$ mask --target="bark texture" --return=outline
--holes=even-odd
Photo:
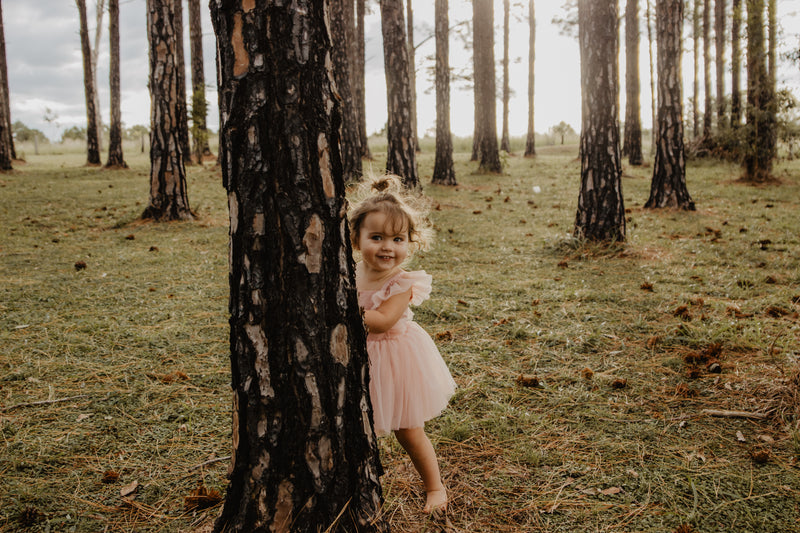
[[[415,151],[419,151],[417,119],[416,67],[413,14],[412,0],[407,0],[406,9],[407,34],[409,67],[409,77],[411,100],[411,122],[412,138],[414,143]]]
[[[529,46],[528,69],[528,118],[526,142],[524,154],[525,157],[533,157],[536,155],[534,122],[535,114],[534,96],[535,94],[535,52],[536,30],[536,24],[534,0],[529,0]]]
[[[624,241],[626,237],[626,224],[621,179],[621,160],[618,122],[619,118],[618,104],[619,80],[617,56],[619,48],[616,0],[580,0],[578,4],[582,97],[582,127],[580,145],[581,169],[581,183],[574,232],[575,237],[604,242]]]
[[[741,124],[742,113],[741,96],[740,92],[741,88],[740,75],[741,71],[740,42],[742,14],[741,0],[732,0],[732,7],[731,38],[731,110],[730,123],[732,128],[738,128]]]
[[[764,0],[746,0],[747,10],[747,106],[746,111],[747,129],[743,164],[745,172],[743,180],[755,183],[763,183],[772,179],[771,175],[774,155],[774,146],[771,141],[772,117],[770,109],[773,99],[771,92],[771,84],[767,68],[764,29]]]
[[[332,50],[331,54],[336,91],[341,101],[342,107],[341,111],[342,119],[340,126],[341,133],[340,137],[341,141],[340,149],[345,181],[358,180],[362,174],[361,152],[355,104],[352,94],[350,80],[350,44],[347,33],[347,20],[342,0],[329,3],[332,40]]]
[[[622,154],[628,156],[630,165],[641,165],[643,161],[642,152],[642,140],[640,112],[639,39],[638,0],[627,0],[625,17],[626,55],[626,113]]]
[[[652,26],[651,5],[650,0],[646,0],[646,19],[648,42],[649,70],[649,74],[651,94],[651,116],[656,118],[656,93],[655,80],[654,57],[653,46],[654,42]],[[651,127],[651,154],[655,152],[655,148],[657,139],[657,127]]]
[[[147,11],[150,71],[149,80],[151,99],[150,172],[150,191],[149,204],[142,214],[142,218],[151,218],[159,221],[166,220],[193,219],[189,205],[186,182],[184,145],[186,123],[181,116],[185,117],[185,95],[181,98],[179,74],[181,62],[178,57],[177,37],[180,33],[175,26],[180,19],[176,15],[180,0],[147,0]]]
[[[713,97],[711,73],[711,40],[710,36],[711,28],[711,4],[713,0],[703,0],[703,14],[702,21],[703,43],[703,67],[704,89],[703,133],[703,136],[706,141],[710,141],[712,134],[711,128],[712,126],[713,110],[712,101]]]
[[[324,2],[267,2],[211,0],[211,15],[217,37],[220,105],[220,159],[230,213],[230,333],[233,398],[233,447],[230,483],[215,530],[229,532],[278,531],[285,532],[358,531],[389,531],[380,511],[382,503],[378,449],[371,423],[365,329],[359,312],[346,216],[345,193],[338,138],[340,105],[334,92],[329,53],[331,49]]]
[[[186,74],[183,25],[183,13],[182,0],[172,0],[174,3],[174,18],[175,38],[175,55],[177,63],[177,104],[180,108],[178,116],[181,123],[179,130],[183,156],[185,165],[192,165],[191,153],[192,155],[189,134],[188,117]]]
[[[369,147],[366,126],[365,91],[365,31],[364,27],[365,15],[365,0],[356,0],[356,35],[355,39],[356,45],[356,60],[354,63],[354,97],[357,103],[359,132],[360,145],[362,158],[371,160],[372,156]]]
[[[80,34],[83,63],[85,98],[87,114],[87,165],[101,165],[95,104],[96,100],[96,95],[95,78],[93,74],[90,42],[89,38],[85,0],[76,0],[76,4],[79,12],[80,26]]]
[[[657,0],[656,7],[657,40],[658,46],[657,60],[658,66],[658,110],[657,117],[658,137],[650,195],[645,208],[675,208],[694,211],[695,207],[686,186],[685,167],[685,154],[683,134],[681,52],[683,13],[683,0]]]
[[[196,162],[201,163],[205,157],[212,157],[208,141],[207,120],[207,105],[205,89],[205,81],[203,56],[201,7],[200,0],[188,0],[188,4],[190,39],[190,55],[192,90],[191,100],[192,104],[191,114],[192,118],[192,152]]]
[[[502,169],[499,153],[497,135],[496,104],[496,89],[494,55],[494,17],[492,0],[473,0],[473,49],[475,70],[474,77],[476,100],[476,145],[479,164],[478,173],[500,173]]]
[[[4,32],[2,10],[2,6],[0,3],[0,77],[2,77],[2,83],[0,83],[0,99],[0,103],[3,107],[4,123],[0,125],[3,130],[0,134],[0,143],[5,143],[10,159],[16,159],[16,155],[12,131],[12,124],[10,110],[10,96]]]
[[[705,0],[694,0],[693,4],[692,19],[693,61],[693,84],[692,115],[693,137],[698,138],[700,131],[700,114],[699,110],[700,94],[700,87],[699,83],[700,77],[700,58],[702,35],[702,2]],[[652,116],[656,117],[655,112]],[[658,128],[653,127],[654,131]]]
[[[106,168],[128,168],[123,155],[122,138],[120,80],[120,47],[119,24],[119,0],[109,0],[109,34],[110,68],[109,72],[110,90],[110,121],[108,154]]]
[[[453,159],[453,150],[452,135],[450,125],[450,83],[449,60],[449,25],[448,0],[435,0],[435,34],[436,54],[435,79],[436,101],[436,149],[432,183],[444,185],[457,185]]]
[[[503,69],[502,108],[502,119],[501,140],[500,149],[508,153],[511,153],[509,133],[509,102],[510,98],[509,75],[509,34],[510,28],[509,26],[510,4],[509,0],[503,0],[503,56],[502,65]]]
[[[715,39],[716,93],[717,97],[716,102],[717,130],[719,131],[727,126],[727,101],[725,95],[725,85],[726,65],[725,61],[726,35],[726,0],[715,0],[715,15],[714,19],[715,31]]]
[[[388,106],[387,135],[388,139],[387,156],[387,172],[400,176],[405,186],[409,188],[415,188],[419,186],[415,144],[412,129],[412,108],[408,53],[405,32],[402,0],[381,0],[380,4],[383,40],[384,60]]]

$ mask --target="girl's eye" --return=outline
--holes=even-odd
[[[381,240],[381,236],[377,235],[373,235],[371,238],[372,240],[379,241]]]
[[[395,237],[395,242],[404,242],[405,239],[401,237]]]

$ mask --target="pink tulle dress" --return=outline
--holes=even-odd
[[[367,337],[367,346],[370,364],[370,394],[373,406],[375,432],[380,435],[399,429],[424,427],[424,422],[440,414],[455,391],[456,385],[447,367],[433,341],[426,331],[413,320],[413,313],[409,308],[391,329],[383,333],[370,333]],[[430,296],[432,277],[423,271],[401,272],[386,282],[382,288],[376,291],[359,291],[359,304],[366,310],[375,309],[392,296],[412,289],[411,305],[419,305]]]

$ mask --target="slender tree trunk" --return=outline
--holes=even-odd
[[[700,46],[702,38],[702,25],[701,21],[702,5],[703,0],[694,0],[692,16],[693,58],[693,88],[692,111],[693,138],[698,138],[700,131],[700,114],[699,110],[700,94],[700,87],[699,83],[700,75]]]
[[[119,24],[119,0],[109,0],[109,32],[110,68],[109,72],[110,90],[110,123],[108,156],[105,168],[128,168],[123,156],[120,96],[120,47]]]
[[[454,168],[452,135],[450,125],[450,83],[449,60],[449,25],[448,0],[435,0],[436,76],[435,80],[436,98],[436,149],[432,183],[444,185],[457,185]]]
[[[479,94],[481,99],[475,111],[480,132],[478,148],[479,162],[478,173],[502,173],[502,166],[499,156],[497,136],[496,103],[496,89],[494,55],[494,17],[492,0],[473,0],[474,49],[476,70],[475,75],[476,90],[480,86]]]
[[[85,0],[76,0],[79,13],[80,23],[80,34],[82,50],[85,92],[85,97],[87,112],[87,165],[100,165],[99,141],[98,136],[95,103],[96,100],[95,95],[96,88],[94,84],[94,78],[91,61],[91,52],[88,29]]]
[[[725,76],[726,72],[725,67],[726,23],[726,0],[715,0],[715,32],[716,74],[717,114],[717,130],[720,131],[725,128],[727,121],[727,103],[725,95]]]
[[[746,0],[747,14],[747,104],[746,112],[747,128],[743,165],[745,172],[742,180],[754,183],[770,182],[774,155],[772,150],[770,116],[769,106],[772,100],[771,85],[767,68],[767,55],[764,39],[764,0]]]
[[[177,69],[177,83],[179,114],[180,125],[179,138],[182,145],[182,153],[185,165],[191,165],[192,163],[189,135],[186,82],[186,74],[184,44],[183,21],[183,13],[182,0],[173,0],[175,3],[174,15],[175,19],[174,25],[175,29]]]
[[[741,61],[740,54],[740,42],[742,13],[741,0],[733,0],[731,32],[731,112],[730,123],[732,128],[737,129],[741,124],[741,114],[742,110],[741,106],[740,85]]]
[[[642,150],[642,142],[640,102],[639,49],[639,33],[638,0],[627,0],[625,19],[626,51],[626,112],[623,147],[622,151],[623,155],[628,155],[630,165],[641,165],[643,161]]]
[[[295,3],[244,2],[244,8],[223,0],[210,1],[219,54],[220,157],[230,214],[230,338],[233,399],[233,454],[226,498],[214,531],[237,532],[377,532],[388,531],[388,525],[380,513],[383,500],[379,480],[382,472],[371,417],[366,336],[359,310],[347,225],[343,173],[338,149],[339,107],[327,63],[331,47],[323,2]]]
[[[651,134],[651,154],[655,153],[657,140],[656,113],[656,82],[654,66],[654,59],[653,46],[654,42],[652,28],[651,5],[650,0],[646,0],[646,13],[648,41],[649,69],[649,74],[651,94],[651,115],[652,119]]]
[[[188,0],[189,25],[190,37],[190,55],[192,90],[191,100],[192,104],[191,114],[192,118],[192,151],[198,164],[202,164],[203,158],[213,156],[210,150],[208,139],[207,120],[207,105],[205,87],[202,35],[202,21],[200,0]]]
[[[418,137],[417,116],[416,68],[413,20],[413,15],[412,0],[407,0],[407,34],[408,46],[409,78],[411,98],[411,122],[412,136],[415,151],[420,152]]]
[[[768,20],[768,60],[769,94],[770,101],[767,107],[769,117],[768,117],[770,144],[770,151],[773,157],[777,157],[777,127],[778,123],[777,118],[777,62],[778,34],[779,28],[777,20],[777,0],[767,0]]]
[[[528,70],[528,124],[524,157],[534,157],[536,154],[535,143],[534,114],[535,108],[534,104],[535,86],[535,55],[536,25],[534,0],[529,0],[529,47]]]
[[[366,128],[365,87],[365,30],[364,26],[365,16],[365,0],[356,0],[356,18],[357,22],[356,31],[356,53],[355,70],[354,97],[357,103],[359,128],[359,134],[361,153],[362,157],[371,161],[372,157],[368,143],[368,136]]]
[[[695,207],[686,186],[685,166],[684,133],[682,113],[682,74],[681,69],[683,9],[683,0],[656,0],[657,41],[658,45],[657,59],[659,75],[658,82],[658,127],[659,131],[649,200],[645,203],[646,208],[675,208],[694,211]]]
[[[503,0],[504,15],[503,32],[503,64],[502,123],[502,129],[500,149],[508,153],[511,153],[509,134],[509,102],[510,98],[509,77],[509,18],[510,4],[509,0]]]
[[[580,146],[581,168],[581,184],[574,230],[575,237],[596,241],[624,241],[626,237],[625,209],[622,192],[618,102],[619,86],[618,62],[619,40],[617,21],[617,0],[578,0],[582,101],[582,126]]]
[[[177,38],[181,33],[176,26],[180,19],[176,14],[180,7],[179,0],[147,0],[147,10],[150,72],[149,83],[151,96],[150,175],[150,194],[149,203],[142,215],[142,219],[154,219],[158,221],[189,219],[194,218],[189,206],[186,182],[184,148],[182,129],[185,124],[181,119],[181,113],[185,116],[185,99],[182,107],[179,77],[182,63],[178,56],[179,52]]]
[[[9,161],[7,169],[4,162],[0,162],[0,169],[7,170],[11,168],[10,160],[16,159],[16,155],[12,132],[12,125],[10,111],[10,96],[4,32],[2,9],[2,5],[0,5],[0,77],[2,77],[2,83],[0,83],[0,96],[2,109],[0,111],[3,115],[4,122],[0,124],[2,131],[0,134],[0,142],[5,146],[1,149],[8,152]]]
[[[710,49],[711,45],[710,33],[711,23],[710,16],[712,0],[703,0],[703,60],[704,82],[704,92],[703,135],[705,142],[710,142],[712,134],[711,130],[713,113],[712,100],[711,57]]]
[[[98,141],[98,150],[102,152],[103,136],[103,126],[100,99],[99,96],[98,70],[98,62],[99,52],[102,35],[103,21],[105,10],[105,0],[97,0],[96,5],[96,23],[94,39],[94,46],[92,50],[92,72],[94,77],[95,93],[95,115],[97,123]]]
[[[387,171],[401,177],[405,187],[414,188],[419,186],[415,146],[411,121],[411,90],[409,76],[408,50],[406,44],[402,0],[380,0],[388,107],[387,134],[388,138],[387,157]]]
[[[331,57],[336,88],[342,101],[340,132],[341,143],[340,148],[345,181],[358,180],[362,174],[362,165],[355,105],[350,84],[350,43],[347,37],[347,21],[342,0],[329,3],[331,31],[333,40],[332,45]]]

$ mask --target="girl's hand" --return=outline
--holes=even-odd
[[[404,314],[412,297],[413,288],[403,293],[397,294],[384,301],[377,309],[371,310],[364,311],[364,322],[370,333],[383,333],[391,329]]]

